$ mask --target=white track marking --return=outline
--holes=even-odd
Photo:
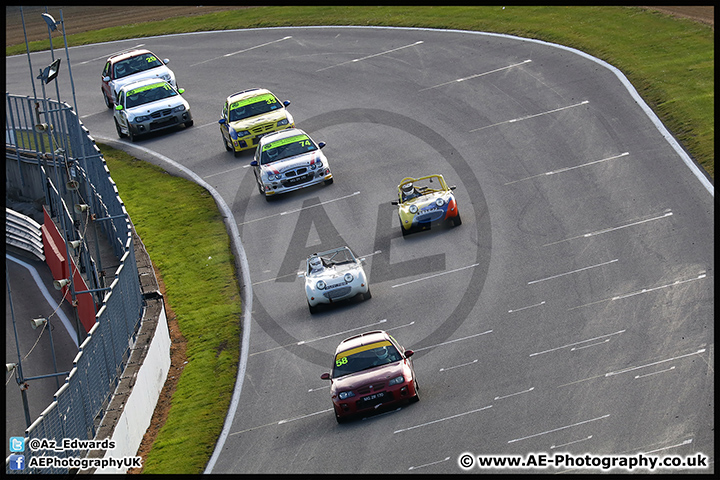
[[[575,239],[582,238],[586,238],[594,236],[611,232],[622,229],[665,218],[672,216],[674,214],[668,210],[664,214],[650,218],[632,222],[627,224],[596,231],[588,233],[543,245],[544,246],[549,246]]]
[[[577,104],[575,104],[535,114],[517,118],[482,127],[477,128],[469,131],[470,133],[493,127],[511,123],[513,123],[545,115],[587,104],[590,102],[586,100]]]
[[[286,36],[286,37],[265,43],[234,52],[229,53],[222,56],[209,59],[205,60],[201,62],[190,65],[191,66],[195,66],[199,65],[215,60],[231,56],[249,51],[283,41],[292,38],[292,36]]]
[[[606,158],[575,166],[563,168],[558,170],[550,171],[536,175],[528,177],[505,183],[505,186],[513,184],[519,182],[541,177],[549,176],[564,172],[593,165],[615,159],[623,157],[629,155],[629,152],[624,152],[624,153]]]
[[[462,78],[457,79],[429,87],[424,88],[418,91],[421,92],[427,90],[432,89],[451,84],[453,84],[480,77],[508,69],[531,62],[529,59],[522,62],[493,70],[486,72]]]
[[[627,330],[622,330],[609,334],[603,335],[589,339],[569,344],[539,352],[533,353],[529,355],[531,357],[551,352],[563,349],[569,347],[571,347],[603,338],[612,336],[620,334]]]
[[[431,346],[414,349],[412,350],[415,352],[446,345],[452,343],[480,336],[487,334],[492,333],[493,330],[489,330],[484,332],[472,335],[457,339],[444,342]]]
[[[312,205],[305,207],[293,210],[283,212],[240,223],[237,225],[243,225],[259,221],[261,221],[278,216],[282,216],[290,214],[299,212],[303,210],[320,206],[324,205],[348,198],[361,194],[358,190],[357,192],[334,199],[325,201],[318,204]]]
[[[445,275],[453,273],[478,266],[479,262],[471,265],[444,272],[439,273],[418,279],[391,286],[391,288],[394,288],[418,282]]]
[[[399,50],[418,45],[424,43],[423,41],[419,41],[412,44],[407,45],[368,56],[354,59],[349,61],[334,65],[322,68],[315,71],[318,72],[323,71],[331,68],[361,61],[379,56],[385,55]]]
[[[556,275],[549,277],[528,282],[528,285],[548,280],[575,273],[602,266],[619,261],[615,259],[610,261],[591,266],[586,267],[572,271]]]
[[[398,433],[403,432],[417,428],[419,428],[430,425],[436,423],[452,419],[466,415],[474,413],[488,409],[492,407],[492,405],[488,406],[466,412],[448,417],[443,418],[406,428],[394,431],[394,433]]]
[[[511,443],[531,438],[551,433],[583,424],[592,422],[606,418],[610,416],[610,414],[606,414],[606,415],[592,419],[565,426],[531,435],[524,437],[519,438],[508,441],[507,443]]]

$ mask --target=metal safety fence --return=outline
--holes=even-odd
[[[80,239],[81,245],[77,251],[78,263],[89,292],[94,293],[96,310],[95,322],[82,341],[82,332],[78,332],[81,342],[71,370],[47,407],[25,432],[27,445],[33,440],[94,439],[129,357],[143,314],[144,304],[135,256],[131,222],[101,153],[87,130],[69,105],[52,100],[17,96],[6,93],[6,188],[9,194],[14,193],[30,199],[42,198],[53,220],[65,237],[65,243]],[[30,468],[34,457],[84,458],[88,452],[81,449],[66,449],[60,452],[40,443],[39,448],[24,450],[24,461],[27,467],[21,470],[10,468],[10,456],[6,461],[6,473],[68,473],[73,467]],[[89,228],[95,235],[94,249],[87,243]],[[103,257],[109,250],[113,261],[103,266]],[[115,269],[113,275],[106,274],[111,268]]]

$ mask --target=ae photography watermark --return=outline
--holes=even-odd
[[[535,469],[542,470],[550,468],[587,471],[594,470],[608,471],[623,470],[627,472],[638,471],[658,471],[664,469],[707,469],[709,465],[709,457],[702,453],[682,456],[676,455],[657,456],[644,454],[612,455],[557,453],[530,453],[523,455],[475,455],[466,451],[458,457],[458,466],[465,471],[476,469],[482,470],[489,469]]]
[[[11,470],[23,472],[27,469],[51,469],[62,468],[83,470],[93,468],[103,469],[108,468],[120,469],[125,468],[142,468],[142,458],[138,456],[91,458],[85,458],[69,456],[48,455],[53,452],[60,454],[68,452],[100,450],[109,450],[115,448],[116,442],[110,439],[98,440],[86,440],[74,438],[64,438],[60,440],[39,438],[10,437],[9,446],[11,453],[8,459],[8,465]],[[46,455],[31,455],[26,457],[25,453],[28,448],[31,453],[42,451]]]

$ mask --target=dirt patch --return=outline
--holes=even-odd
[[[110,27],[162,20],[175,17],[203,15],[215,12],[248,8],[237,6],[171,6],[156,5],[127,7],[117,6],[80,6],[48,7],[47,11],[57,22],[61,21],[61,9],[66,35],[70,35]],[[48,28],[41,14],[46,12],[46,8],[35,6],[22,7],[22,16],[20,6],[6,6],[6,46],[21,44],[25,42],[23,30],[23,19],[25,24],[28,42],[48,39]],[[52,37],[61,39],[53,42],[56,48],[62,45],[62,38],[60,34],[55,32]]]

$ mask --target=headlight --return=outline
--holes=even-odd
[[[289,122],[287,118],[284,119],[279,121],[277,124],[278,127],[281,126],[287,125]]]
[[[244,137],[251,134],[248,130],[239,131],[236,131],[232,129],[229,130],[231,138],[235,139],[243,137]]]
[[[134,122],[139,123],[141,123],[149,120],[151,116],[147,116],[143,115],[144,116],[138,116],[134,118]]]
[[[166,74],[161,75],[161,78],[165,80],[166,81],[170,82],[171,78],[172,78],[170,74],[168,73]]]
[[[415,205],[411,205],[409,208],[410,213],[414,214],[418,212],[418,207]]]
[[[389,386],[401,384],[405,381],[403,376],[399,376],[390,380],[388,384]]]
[[[271,174],[271,179],[278,180],[280,180],[282,178],[282,174],[278,174],[273,176]]]
[[[185,110],[185,106],[184,105],[180,105],[176,107],[171,111],[176,112],[181,112]]]
[[[344,276],[344,278],[345,282],[349,283],[353,281],[354,278],[352,274],[350,273],[346,273]]]
[[[350,397],[354,397],[355,395],[353,392],[349,391],[345,392],[340,392],[338,396],[341,400],[342,400],[346,399]]]
[[[439,207],[442,207],[445,203],[445,202],[442,198],[438,198],[436,201],[436,205]]]
[[[322,290],[325,289],[326,285],[327,284],[323,281],[321,280],[316,283],[316,287],[318,290]]]

